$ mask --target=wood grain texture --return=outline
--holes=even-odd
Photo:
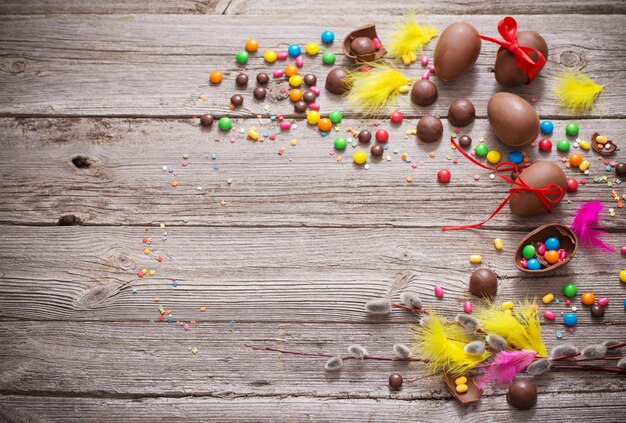
[[[244,93],[245,105],[234,113],[229,110],[229,98],[237,91],[233,80],[236,74],[244,70],[252,76],[261,71],[269,71],[285,64],[268,66],[258,52],[243,69],[233,59],[248,37],[259,37],[262,51],[268,48],[286,50],[289,43],[305,43],[318,40],[320,30],[314,25],[303,25],[289,16],[274,15],[271,27],[255,16],[195,16],[191,15],[127,16],[84,15],[80,16],[0,16],[0,70],[0,115],[75,116],[188,116],[204,112],[252,117],[264,113],[263,104],[251,99],[252,86]],[[625,52],[617,47],[623,42],[622,15],[584,16],[552,15],[548,16],[518,15],[519,27],[540,30],[550,46],[549,61],[539,78],[530,85],[512,89],[526,98],[537,98],[536,108],[542,116],[568,118],[568,114],[557,106],[552,91],[557,73],[563,69],[582,69],[607,88],[602,94],[595,110],[588,117],[626,117],[621,101],[626,95],[626,71],[623,66]],[[408,116],[420,116],[428,112],[446,115],[452,98],[467,97],[474,102],[479,116],[485,116],[487,101],[493,93],[502,89],[496,83],[492,71],[497,45],[484,42],[479,60],[469,73],[459,80],[445,83],[439,82],[439,101],[426,109],[413,106],[406,95],[399,100],[398,107]],[[468,19],[482,33],[495,36],[499,15],[475,16],[455,16],[433,15],[428,20],[442,29],[452,21]],[[273,80],[267,102],[274,113],[291,114],[294,108],[279,90],[286,82]],[[340,40],[350,28],[360,26],[364,21],[357,17],[336,17],[325,20],[326,28],[334,31]],[[354,115],[340,98],[323,90],[319,100],[324,112],[342,108],[346,115]],[[330,66],[324,65],[319,57],[306,57],[303,71],[317,74],[321,87]],[[383,42],[397,16],[382,15],[376,18]],[[226,79],[218,86],[210,86],[208,75],[214,68],[223,71]],[[406,72],[409,76],[420,77],[423,68],[416,64]],[[337,65],[347,64],[342,55],[338,54]],[[434,41],[424,51],[432,56]],[[332,49],[338,53],[340,48],[336,42]],[[231,28],[242,29],[234,35]],[[602,35],[589,37],[588,32]]]
[[[490,180],[488,171],[479,168],[451,149],[447,139],[453,128],[446,123],[444,139],[434,144],[420,145],[415,135],[406,135],[406,130],[415,129],[416,119],[408,119],[399,127],[391,127],[384,121],[378,128],[373,121],[344,120],[340,130],[324,138],[301,120],[296,121],[299,128],[281,132],[270,120],[237,120],[230,135],[199,127],[197,120],[101,119],[7,119],[0,119],[0,156],[8,158],[0,164],[3,183],[0,187],[0,221],[8,224],[55,225],[63,215],[75,215],[86,225],[147,225],[163,222],[169,225],[181,225],[186,216],[191,226],[246,227],[254,226],[407,227],[439,228],[444,225],[482,222],[505,198],[510,185],[500,179]],[[615,180],[615,172],[607,172],[594,154],[584,153],[584,157],[591,161],[589,183],[570,193],[553,214],[530,219],[514,216],[507,207],[486,227],[529,230],[548,222],[570,222],[581,201],[600,200],[617,211],[613,219],[604,214],[603,225],[612,230],[623,232],[626,227],[624,211],[617,208],[611,191],[624,195],[624,184],[610,188],[604,183],[593,183],[593,177],[607,176],[609,182]],[[353,148],[349,146],[341,163],[331,156],[333,137],[350,135],[345,130],[351,127],[355,130],[384,128],[390,131],[389,154],[391,161],[370,160],[369,171],[352,163]],[[581,136],[586,138],[596,130],[619,142],[625,124],[623,120],[581,120]],[[490,149],[498,149],[506,159],[509,150],[493,136],[486,121],[481,119],[466,129],[477,145],[481,136]],[[262,133],[278,134],[276,141],[254,142],[245,140],[245,131],[253,125]],[[569,155],[554,151],[548,155],[527,147],[529,158],[559,161]],[[443,167],[451,170],[454,179],[447,186],[437,183],[436,174]],[[566,121],[555,121],[554,143],[563,134]],[[71,161],[79,155],[88,159],[89,167],[78,168]],[[567,176],[580,179],[584,176],[576,169],[566,169]],[[626,161],[623,147],[609,160]],[[165,164],[180,172],[176,177],[161,170]],[[411,156],[416,168],[400,158],[405,151]],[[180,166],[185,153],[189,154],[188,167]],[[292,139],[298,140],[295,148],[289,144]],[[175,188],[170,185],[175,179],[179,185]]]
[[[64,1],[46,0],[36,0],[16,1],[12,0],[0,2],[0,15],[28,15],[45,14],[49,15],[68,14],[168,14],[221,14],[225,12],[231,0],[180,0],[172,1],[144,0],[140,2],[127,0],[117,0],[105,2],[90,0],[68,0]]]

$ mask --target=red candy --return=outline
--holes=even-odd
[[[567,181],[567,190],[568,192],[572,192],[577,191],[579,185],[577,180],[573,178],[568,178]]]
[[[439,171],[437,175],[439,182],[443,183],[447,183],[449,182],[451,178],[451,174],[449,170],[445,169],[444,169],[440,171]]]
[[[382,129],[381,129],[377,131],[375,135],[376,140],[381,143],[385,143],[388,141],[389,135],[387,131]]]
[[[542,151],[547,152],[551,150],[552,146],[552,142],[548,139],[544,138],[539,141],[539,149]]]
[[[401,112],[399,111],[395,111],[391,114],[390,118],[392,123],[401,123],[403,120],[403,116]]]

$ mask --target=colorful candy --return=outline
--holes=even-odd
[[[544,304],[548,304],[554,300],[554,296],[552,293],[548,293],[543,296],[542,301]]]
[[[264,54],[264,60],[268,63],[274,63],[277,59],[277,53],[273,50],[266,50]]]
[[[587,305],[591,305],[594,303],[595,299],[595,297],[593,293],[589,292],[586,292],[581,295],[581,300],[583,304]]]
[[[571,122],[567,124],[565,129],[568,136],[577,136],[579,132],[579,128],[578,124],[574,122]]]
[[[541,265],[537,259],[535,258],[530,258],[532,259],[528,259],[527,266],[528,269],[531,270],[540,270],[541,266]]]
[[[367,160],[367,155],[365,152],[361,151],[358,151],[353,154],[353,159],[354,163],[360,165],[364,164]]]
[[[249,53],[255,52],[258,50],[259,44],[257,40],[255,39],[248,39],[245,44],[245,47],[246,51],[251,52]]]
[[[487,155],[489,150],[488,149],[487,145],[480,143],[475,146],[474,151],[477,156],[483,157]]]
[[[545,310],[543,316],[544,314],[544,318],[548,320],[555,320],[556,316],[557,315],[553,312],[548,310]]]
[[[563,322],[566,326],[571,327],[575,326],[577,323],[577,318],[576,314],[572,313],[565,313],[563,317]]]
[[[569,161],[571,166],[578,167],[582,163],[583,159],[581,155],[576,153],[577,154],[574,154],[570,155]]]
[[[305,50],[308,55],[314,56],[318,54],[319,52],[319,45],[315,43],[309,43],[305,46]]]
[[[575,296],[577,292],[577,287],[573,283],[569,283],[563,286],[563,293],[565,296],[570,298]]]
[[[331,111],[329,115],[329,119],[330,119],[332,123],[337,124],[341,122],[342,120],[342,113],[338,111]]]
[[[577,191],[579,184],[577,180],[573,178],[568,178],[567,181],[567,191],[569,192],[573,192]]]
[[[626,283],[626,269],[622,270],[621,270],[619,274],[619,278],[621,282]]]
[[[469,257],[470,263],[475,264],[480,264],[482,260],[482,257],[479,255],[472,255]]]
[[[555,237],[551,237],[547,239],[546,240],[544,244],[547,250],[558,250],[560,246],[560,244],[559,240]]]
[[[498,238],[497,238],[495,239],[494,240],[494,246],[497,251],[502,250],[503,246],[503,242],[502,239]]]
[[[500,153],[498,151],[492,150],[487,153],[486,158],[489,163],[495,164],[499,162],[501,157]]]
[[[284,73],[288,78],[294,75],[298,74],[298,69],[296,65],[290,64],[291,65],[287,65],[284,70]],[[274,75],[276,75],[276,71],[274,71]]]
[[[399,111],[393,111],[390,117],[391,122],[394,123],[401,123],[403,120],[403,114]]]
[[[606,307],[609,303],[609,298],[607,297],[603,297],[603,298],[597,301],[597,304],[602,307]]]
[[[300,46],[296,44],[293,44],[288,47],[288,52],[290,56],[295,57],[300,56],[301,52],[301,48]]]
[[[566,139],[561,139],[557,141],[557,150],[563,152],[569,151],[570,147],[570,141]]]
[[[221,118],[220,118],[218,122],[218,128],[222,131],[227,131],[231,129],[233,125],[232,121],[229,117],[225,116]]]
[[[315,125],[319,122],[320,118],[320,115],[318,111],[312,110],[307,113],[307,122],[311,125]]]
[[[589,168],[590,164],[590,162],[586,160],[583,160],[581,164],[579,166],[579,170],[583,172],[587,170]]]
[[[530,259],[534,257],[536,252],[536,250],[534,246],[529,244],[525,246],[524,246],[522,250],[522,256],[527,259]]]
[[[467,299],[464,303],[463,308],[465,313],[472,313],[473,309],[473,307],[472,303],[468,300]]]
[[[379,129],[375,134],[376,141],[381,143],[385,143],[388,141],[389,137],[389,135],[387,131],[383,129]]]
[[[336,58],[335,53],[331,51],[325,51],[322,56],[322,59],[325,64],[329,64],[329,65],[334,63]]]
[[[335,138],[334,143],[334,148],[338,150],[345,150],[345,149],[347,146],[347,142],[346,138],[342,137],[337,137],[339,138]]]
[[[211,72],[210,77],[210,82],[213,84],[220,84],[223,78],[223,73],[219,71],[216,70],[216,71]]]
[[[551,140],[544,138],[539,141],[539,149],[544,152],[548,152],[551,151],[552,147],[552,143]]]
[[[522,163],[523,159],[523,156],[521,152],[517,151],[513,151],[509,153],[508,156],[509,161],[514,162],[512,163],[518,164]]]
[[[329,31],[325,31],[321,34],[321,38],[322,42],[328,44],[333,42],[335,37],[333,32]]]
[[[332,123],[330,119],[326,118],[321,118],[318,123],[318,126],[321,131],[328,132],[332,127]]]
[[[303,80],[303,77],[300,75],[292,75],[289,79],[289,84],[293,87],[298,87],[302,84]]]
[[[443,298],[444,296],[444,291],[442,287],[438,285],[434,288],[435,295],[439,298]]]
[[[249,58],[249,54],[247,51],[243,50],[242,50],[238,52],[237,51],[236,58],[237,63],[242,64],[246,64]]]
[[[542,121],[540,125],[540,129],[542,134],[544,134],[548,135],[553,133],[554,128],[554,124],[550,121]]]
[[[437,174],[437,178],[439,182],[444,183],[449,183],[451,178],[451,175],[450,171],[446,169],[441,169]]]

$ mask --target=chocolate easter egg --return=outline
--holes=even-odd
[[[521,172],[520,177],[526,185],[532,188],[543,188],[555,184],[561,187],[565,191],[567,186],[566,177],[564,172],[560,166],[550,161],[538,161]],[[547,208],[539,198],[535,192],[529,191],[521,191],[513,194],[509,202],[510,211],[519,216],[534,216],[548,212]],[[549,195],[546,197],[555,200],[558,196],[556,195]],[[557,204],[552,204],[553,208]]]
[[[540,122],[539,117],[533,107],[524,99],[514,94],[503,92],[493,94],[488,103],[487,114],[490,125],[493,131],[500,141],[510,146],[523,146],[530,143],[535,140],[540,130]]]
[[[469,70],[469,69],[476,61],[480,52],[481,46],[481,40],[476,36],[478,32],[472,25],[462,22],[458,22],[452,24],[445,29],[440,36],[435,48],[434,55],[434,60],[435,72],[438,79],[444,81],[452,80],[456,79]]]
[[[516,66],[516,56],[508,50],[503,48],[498,52],[494,68],[495,77],[497,82],[505,86],[518,86],[528,83],[529,79],[526,73],[521,69]],[[547,60],[548,56],[548,47],[546,42],[542,36],[533,31],[518,31],[516,38],[520,46],[529,47],[533,48],[541,52]],[[534,52],[529,52],[528,55],[536,62],[539,56]]]
[[[349,70],[344,67],[334,67],[328,74],[326,78],[325,88],[332,93],[340,95],[351,89],[348,81]]]

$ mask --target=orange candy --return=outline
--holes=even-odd
[[[579,154],[573,154],[571,155],[570,156],[569,161],[572,166],[578,167],[582,163],[583,159],[581,155]]]
[[[290,99],[294,102],[300,101],[302,99],[303,95],[303,94],[302,90],[295,88],[290,91]]]
[[[210,77],[210,82],[214,84],[220,84],[223,78],[223,73],[219,71],[216,70],[216,71],[211,72]]]
[[[298,73],[298,69],[296,65],[291,64],[286,66],[284,72],[287,77],[290,77],[297,74]]]
[[[595,299],[595,297],[593,293],[587,292],[582,294],[581,299],[582,303],[586,305],[591,305],[594,303]]]
[[[548,263],[553,264],[557,263],[559,258],[558,252],[555,250],[550,250],[546,252],[544,256],[545,259]]]
[[[251,52],[256,52],[259,46],[258,41],[255,39],[248,39],[245,44],[245,47],[246,51]]]
[[[329,131],[332,127],[332,123],[330,119],[326,118],[319,119],[318,126],[321,131]]]

